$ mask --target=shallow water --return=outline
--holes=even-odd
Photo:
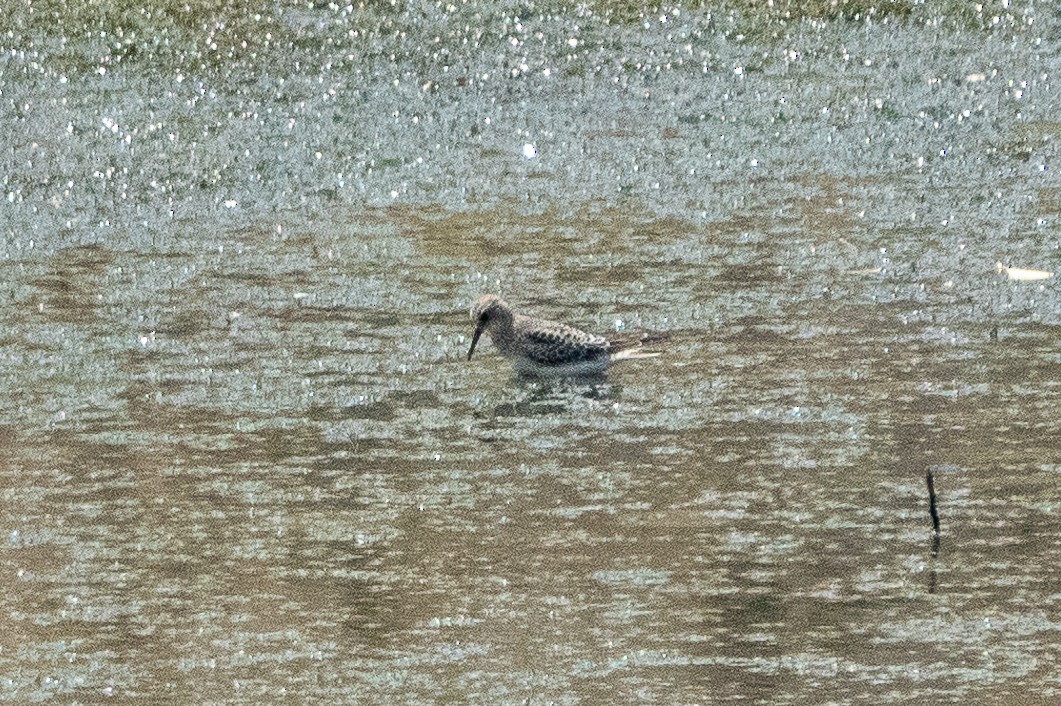
[[[1061,622],[1057,586],[1061,369],[1057,278],[1020,280],[995,265],[1053,272],[1058,268],[1057,17],[1049,8],[1017,2],[978,13],[944,7],[862,16],[657,10],[649,13],[535,8],[264,6],[252,11],[197,7],[53,16],[44,4],[14,12],[0,36],[4,180],[0,216],[2,510],[0,695],[11,702],[332,703],[1052,703],[1061,691]],[[598,332],[666,331],[663,358],[627,362],[603,380],[521,381],[486,340],[469,363],[470,303],[483,292],[498,292],[518,307]],[[934,470],[943,534],[933,544],[924,471]]]

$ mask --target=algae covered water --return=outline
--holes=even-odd
[[[939,703],[1046,704],[1058,699],[1061,350],[1059,299],[1058,14],[1051,6],[1018,2],[673,6],[269,3],[21,4],[0,19],[0,296],[0,467],[4,636],[0,638],[0,697],[14,703]],[[470,304],[483,293],[595,333],[666,332],[662,358],[627,362],[602,380],[522,381],[484,338],[469,363]],[[942,534],[934,544],[925,470],[933,470]]]

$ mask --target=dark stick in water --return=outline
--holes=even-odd
[[[935,534],[938,539],[940,533],[940,525],[937,507],[937,498],[934,486],[933,474],[931,470],[927,470],[926,480],[929,494],[930,506],[930,513]]]

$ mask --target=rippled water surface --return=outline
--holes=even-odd
[[[453,703],[1048,704],[1061,699],[1061,543],[1061,302],[1057,287],[1061,201],[1058,136],[1061,17],[1049,3],[919,4],[684,7],[274,3],[255,6],[97,3],[84,10],[33,0],[0,19],[0,297],[0,582],[0,698],[16,703]],[[485,338],[469,363],[470,303],[484,292],[500,293],[516,307],[598,332],[666,332],[662,358],[626,362],[601,380],[521,380]],[[925,472],[934,473],[942,535],[933,541]]]

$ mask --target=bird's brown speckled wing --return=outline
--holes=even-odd
[[[521,327],[519,337],[523,339],[527,356],[539,364],[547,366],[595,361],[608,358],[611,348],[609,342],[603,337],[587,333],[569,326],[553,322],[535,320],[532,326]]]

